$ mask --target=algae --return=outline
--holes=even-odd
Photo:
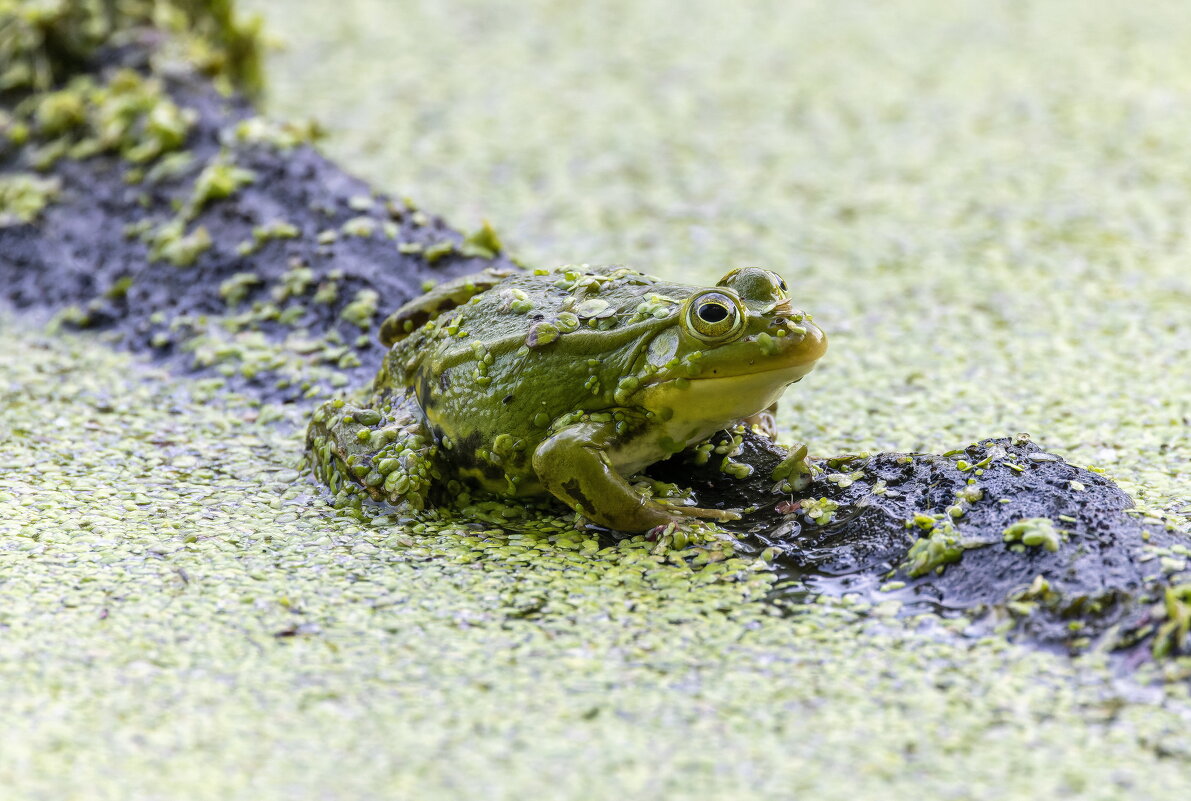
[[[81,70],[85,70],[104,48],[126,44],[156,28],[172,35],[155,57],[165,66],[180,63],[195,67],[229,91],[234,87],[255,92],[261,88],[261,46],[259,40],[259,18],[237,17],[234,0],[28,0],[0,0],[0,91],[47,90]]]
[[[22,223],[29,223],[34,221],[45,207],[60,191],[60,182],[52,177],[47,178],[31,173],[0,174],[0,227]]]

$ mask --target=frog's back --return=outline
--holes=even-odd
[[[475,479],[487,489],[512,495],[539,492],[531,462],[533,449],[566,419],[616,407],[621,379],[638,370],[653,332],[666,325],[656,309],[676,306],[682,298],[652,304],[644,299],[661,289],[677,295],[689,288],[658,284],[654,278],[626,269],[609,268],[600,270],[579,269],[511,276],[443,315],[392,348],[391,359],[406,365],[405,383],[414,389],[429,429],[445,458],[461,475]]]

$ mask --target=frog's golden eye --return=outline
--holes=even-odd
[[[688,330],[696,337],[706,342],[728,339],[738,334],[743,327],[744,313],[735,299],[723,293],[717,292],[707,292],[693,298],[687,308],[686,321]]]

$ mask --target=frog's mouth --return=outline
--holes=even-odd
[[[706,368],[702,374],[690,378],[691,382],[753,376],[760,376],[764,382],[780,381],[782,371],[788,371],[793,376],[786,384],[798,380],[811,370],[827,350],[827,337],[820,328],[808,322],[797,323],[780,317],[768,331],[751,335],[737,342],[719,348],[715,367]],[[770,352],[764,352],[759,341],[760,337],[770,337]],[[781,337],[773,336],[778,328],[790,333]]]
[[[644,407],[660,411],[665,409],[693,421],[698,420],[719,427],[730,421],[746,417],[767,408],[777,400],[789,385],[799,380],[809,373],[826,350],[826,337],[821,330],[811,324],[803,324],[806,332],[799,341],[769,356],[757,355],[755,342],[741,352],[741,359],[724,358],[697,377],[664,379],[643,388],[641,399]]]

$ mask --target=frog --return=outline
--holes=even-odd
[[[632,478],[650,465],[681,453],[739,422],[769,425],[779,397],[812,370],[827,350],[827,335],[794,302],[784,278],[759,266],[731,269],[713,286],[684,285],[621,266],[570,265],[551,269],[485,271],[446,282],[395,310],[379,327],[379,340],[388,351],[372,385],[360,398],[329,400],[315,411],[307,431],[307,449],[316,475],[342,497],[357,494],[414,511],[478,490],[507,499],[556,498],[588,522],[618,532],[649,532],[698,520],[722,522],[740,518],[739,510],[700,508],[657,496]]]

